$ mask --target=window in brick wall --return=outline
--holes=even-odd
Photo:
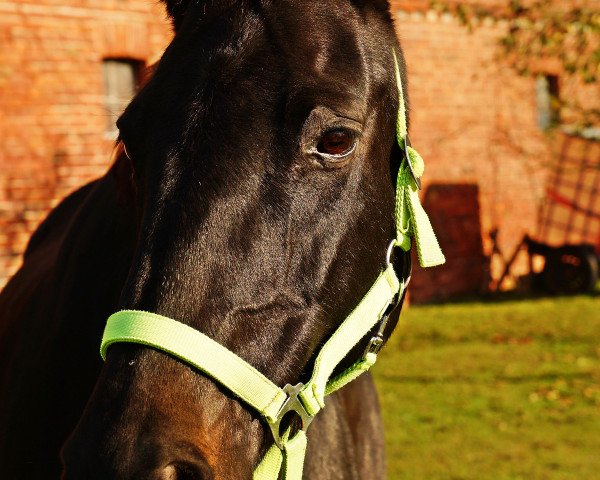
[[[542,130],[548,130],[559,125],[560,121],[560,109],[561,111],[559,84],[559,78],[555,75],[539,75],[536,79],[536,90],[538,110],[538,124]]]
[[[105,106],[107,113],[106,133],[111,136],[117,136],[116,121],[137,91],[139,87],[140,78],[143,67],[143,62],[130,59],[105,59],[103,62],[103,71],[105,91]]]

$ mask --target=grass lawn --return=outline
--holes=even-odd
[[[374,371],[382,405],[386,431],[389,479],[600,479],[600,296],[522,300],[493,303],[473,303],[410,307],[403,314],[396,332],[382,353]]]

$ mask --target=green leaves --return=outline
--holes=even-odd
[[[539,72],[540,61],[550,60],[557,61],[562,71],[569,77],[575,78],[584,84],[592,84],[600,81],[600,13],[595,2],[590,0],[579,2],[566,2],[562,0],[509,0],[504,8],[492,7],[487,8],[441,1],[433,1],[432,8],[440,12],[452,13],[471,31],[476,30],[482,19],[490,18],[508,23],[505,32],[499,40],[501,59],[508,64],[520,75],[526,76]],[[582,118],[581,124],[599,124],[600,118],[597,113],[586,108],[581,109],[569,104],[565,106]]]

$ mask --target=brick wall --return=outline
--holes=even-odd
[[[411,141],[423,156],[426,163],[424,196],[429,185],[458,185],[467,183],[478,186],[481,230],[479,234],[471,228],[464,232],[473,237],[464,240],[470,244],[483,241],[483,251],[489,254],[491,246],[488,232],[495,227],[500,229],[499,244],[504,251],[511,251],[526,232],[535,233],[539,205],[545,195],[545,186],[549,168],[557,157],[555,139],[541,131],[537,122],[538,116],[534,77],[519,77],[499,59],[498,41],[506,29],[506,23],[489,18],[478,22],[471,33],[457,18],[425,8],[429,2],[413,1],[392,1],[397,30],[405,51],[408,69],[412,110]],[[480,262],[480,270],[470,268],[466,271],[450,261],[448,265],[438,269],[439,276],[416,270],[415,279],[418,285],[420,276],[431,285],[427,292],[416,295],[417,299],[442,298],[458,293],[478,293],[485,285],[485,261]],[[561,81],[562,94],[591,105],[600,102],[598,84],[584,87],[576,81]],[[556,62],[539,62],[540,73],[561,74]],[[450,291],[445,287],[448,275],[465,289]],[[472,265],[480,255],[480,249],[474,249],[472,259],[463,259]],[[525,262],[516,265],[516,272],[524,272],[527,266]],[[486,5],[493,6],[503,2],[490,0]],[[439,228],[449,228],[447,219]],[[432,216],[440,221],[439,215],[433,210]],[[463,275],[472,275],[469,281]]]
[[[37,0],[28,2],[0,0],[0,288],[21,263],[20,256],[31,233],[46,214],[65,194],[105,172],[109,163],[113,140],[105,132],[107,122],[104,98],[102,60],[107,57],[127,57],[151,63],[159,57],[170,36],[170,27],[159,2],[144,0],[105,0],[98,2],[83,0]]]
[[[455,229],[440,192],[458,192],[463,184],[474,186],[465,202],[470,202],[470,213],[459,216],[458,222],[473,222],[477,228],[467,228],[474,257],[462,257],[468,268],[456,268],[456,261],[439,270],[440,276],[416,272],[415,284],[432,285],[418,299],[446,296],[480,291],[486,264],[481,252],[489,252],[488,230],[496,226],[500,228],[500,246],[507,251],[517,244],[523,234],[535,228],[538,205],[545,193],[546,167],[554,158],[552,141],[538,128],[534,79],[517,76],[498,59],[498,41],[507,24],[489,18],[479,22],[471,33],[455,17],[430,10],[428,0],[394,0],[391,7],[407,58],[412,106],[411,140],[426,160],[425,197],[434,185],[441,216],[432,211],[441,229]],[[151,62],[157,58],[171,36],[161,6],[150,0],[108,0],[100,4],[77,0],[37,0],[31,3],[0,0],[0,219],[0,286],[17,267],[28,236],[45,214],[66,192],[104,172],[109,162],[112,140],[104,137],[105,119],[101,65],[102,57],[130,57]],[[597,85],[585,88],[573,81],[562,84],[564,94],[581,97],[582,101],[600,103]],[[436,279],[443,276],[462,288],[436,288]],[[540,70],[560,74],[557,65],[542,61]],[[506,3],[501,0],[468,1],[494,7]]]

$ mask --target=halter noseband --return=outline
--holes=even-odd
[[[419,200],[418,192],[424,167],[420,156],[408,143],[404,97],[398,62],[394,51],[395,74],[399,92],[399,110],[397,126],[397,140],[405,155],[400,166],[397,179],[395,216],[396,237],[390,244],[386,253],[386,266],[367,293],[322,347],[316,358],[311,378],[306,384],[288,385],[281,388],[235,354],[199,331],[180,322],[151,312],[124,310],[111,315],[107,322],[101,345],[101,355],[105,360],[108,346],[121,342],[142,344],[165,352],[196,368],[221,384],[261,415],[270,428],[274,442],[254,471],[253,480],[278,480],[283,470],[283,480],[301,480],[307,441],[306,430],[316,415],[325,405],[324,398],[339,389],[366,371],[373,365],[384,342],[383,334],[390,314],[401,301],[410,278],[409,272],[399,280],[392,263],[393,250],[399,246],[405,253],[410,251],[412,236],[415,240],[419,262],[424,267],[440,265],[445,261],[428,218]],[[371,338],[361,358],[340,374],[331,378],[335,369],[358,343],[377,326],[377,331]],[[302,421],[301,429],[293,433],[290,427],[281,432],[281,420],[290,412],[295,412]]]

